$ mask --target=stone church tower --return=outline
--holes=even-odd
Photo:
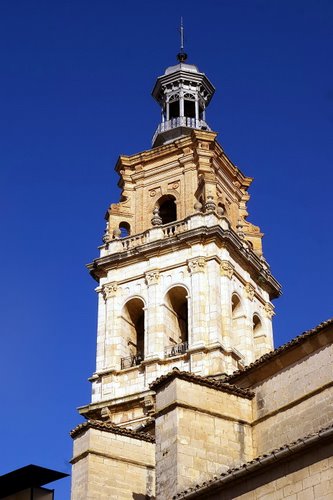
[[[273,349],[272,323],[273,309],[271,300],[279,296],[280,286],[273,276],[262,252],[262,234],[259,228],[247,220],[248,189],[253,179],[244,175],[227,156],[209,126],[205,111],[214,95],[214,87],[205,74],[187,62],[183,50],[178,56],[178,64],[170,67],[157,80],[152,93],[161,110],[161,120],[153,137],[152,149],[130,156],[121,156],[115,168],[119,175],[120,201],[110,205],[106,215],[106,228],[99,256],[87,267],[98,284],[98,321],[96,370],[90,379],[92,386],[92,402],[78,410],[88,420],[73,431],[74,446],[72,499],[109,499],[170,498],[194,480],[203,479],[224,467],[234,466],[253,457],[255,447],[247,429],[253,395],[247,387],[230,385],[220,381],[235,372],[239,372]],[[213,464],[189,475],[180,473],[182,463],[178,454],[180,448],[169,443],[177,425],[175,400],[170,415],[166,409],[168,394],[158,400],[158,392],[168,378],[176,384],[200,385],[200,390],[217,391],[216,401],[226,396],[233,409],[227,418],[238,422],[232,457],[213,460]],[[185,405],[193,407],[187,425],[200,414],[200,401],[211,401],[211,394],[193,394]],[[175,391],[190,394],[185,387],[175,387]]]

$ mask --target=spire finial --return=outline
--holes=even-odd
[[[180,51],[177,56],[178,61],[181,63],[187,60],[187,55],[184,51],[184,34],[183,17],[181,17],[180,20]]]

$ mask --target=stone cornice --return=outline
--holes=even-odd
[[[206,378],[189,372],[181,371],[175,367],[172,371],[158,378],[149,386],[151,390],[157,391],[165,385],[169,383],[173,380],[177,378],[191,383],[208,387],[218,391],[225,392],[230,394],[248,399],[252,399],[254,397],[254,393],[247,389],[242,389],[236,386],[211,379]]]
[[[174,496],[172,500],[185,499],[204,498],[211,493],[217,493],[220,489],[222,494],[224,486],[229,487],[232,482],[240,480],[243,481],[253,474],[260,473],[265,469],[272,467],[276,467],[280,462],[284,462],[291,459],[294,454],[301,454],[306,452],[313,447],[318,446],[322,446],[326,443],[333,441],[333,425],[330,426],[323,428],[316,433],[310,434],[291,443],[285,445],[266,454],[259,456],[248,462],[244,463],[237,467],[232,468],[223,473],[218,477],[213,478],[193,487],[190,487]]]
[[[164,145],[147,150],[131,155],[121,155],[118,159],[115,169],[118,174],[126,167],[134,171],[136,166],[145,164],[152,162],[160,161],[165,158],[180,154],[183,155],[183,148],[190,148],[197,151],[198,146],[198,142],[207,142],[213,145],[210,149],[210,154],[216,153],[212,157],[215,163],[223,163],[228,173],[229,178],[235,178],[244,189],[248,189],[253,179],[244,175],[240,169],[235,165],[226,154],[222,147],[216,139],[217,133],[213,131],[202,131],[194,129],[190,136],[178,139],[169,144]],[[199,148],[197,152],[202,152]],[[120,180],[120,185],[122,184]]]
[[[191,244],[200,243],[207,243],[214,240],[221,246],[226,246],[233,258],[241,263],[244,268],[250,273],[252,279],[261,287],[267,291],[271,298],[277,298],[281,293],[281,286],[275,279],[270,272],[262,263],[260,259],[252,250],[245,246],[243,242],[232,229],[223,229],[219,224],[211,227],[201,226],[175,235],[168,238],[164,238],[140,245],[132,249],[126,250],[95,259],[92,263],[88,264],[87,266],[92,276],[98,281],[101,277],[106,276],[108,270],[131,262],[140,261],[144,260],[157,253],[160,255],[169,252],[177,242],[177,249],[187,247]]]
[[[124,436],[145,441],[152,443],[155,443],[155,438],[147,433],[135,431],[133,430],[119,427],[111,423],[94,420],[89,420],[81,424],[80,424],[71,431],[70,434],[73,439],[85,432],[89,429],[94,429],[103,431]]]

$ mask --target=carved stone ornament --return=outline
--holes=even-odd
[[[152,216],[151,222],[153,226],[158,226],[162,225],[162,219],[159,214],[159,208],[157,207],[155,207],[153,211],[153,218]]]
[[[266,315],[269,319],[273,319],[272,318],[275,314],[274,310],[274,306],[268,302],[266,302],[264,307],[266,314]]]
[[[188,261],[188,268],[191,273],[200,272],[204,272],[205,270],[206,265],[206,261],[204,257],[198,257]]]
[[[228,261],[222,261],[220,265],[221,276],[226,276],[230,279],[231,279],[234,273],[234,266]]]
[[[160,279],[160,274],[158,270],[153,270],[145,273],[145,279],[146,283],[148,286],[158,284]]]
[[[110,242],[112,238],[111,237],[111,236],[109,232],[109,221],[108,223],[107,221],[106,226],[104,233],[103,238],[102,237],[104,243],[106,244]]]
[[[213,196],[209,195],[207,197],[207,202],[206,200],[205,207],[206,211],[214,211],[216,208],[216,203],[214,201]]]
[[[248,298],[252,301],[254,297],[255,291],[254,287],[249,283],[247,283],[245,287],[245,291]]]
[[[104,298],[104,300],[106,300],[110,298],[115,296],[117,294],[118,286],[116,282],[111,282],[113,283],[108,283],[103,285],[102,289],[102,293]]]
[[[197,200],[194,204],[194,208],[195,212],[199,213],[202,212],[202,207],[203,207],[201,203],[198,201]]]

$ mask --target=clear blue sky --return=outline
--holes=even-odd
[[[96,325],[95,282],[90,278],[84,265],[96,257],[104,227],[104,212],[111,201],[118,201],[117,176],[112,169],[119,154],[132,154],[147,149],[159,118],[159,108],[149,95],[156,79],[174,61],[178,48],[177,27],[180,15],[184,15],[188,59],[206,73],[217,89],[207,113],[207,121],[217,133],[226,152],[245,174],[254,177],[249,205],[249,219],[265,232],[264,251],[274,274],[283,286],[283,296],[275,302],[277,314],[274,321],[276,346],[332,316],[332,289],[333,77],[332,60],[333,38],[333,2],[329,0],[233,0],[146,2],[128,1],[49,1],[3,0],[0,4],[0,60],[1,82],[0,102],[1,254],[1,392],[2,414],[0,430],[1,455],[0,474],[32,462],[69,473],[72,445],[68,432],[82,420],[74,409],[90,400],[89,376],[94,372]],[[56,500],[69,499],[69,480],[59,481]]]

